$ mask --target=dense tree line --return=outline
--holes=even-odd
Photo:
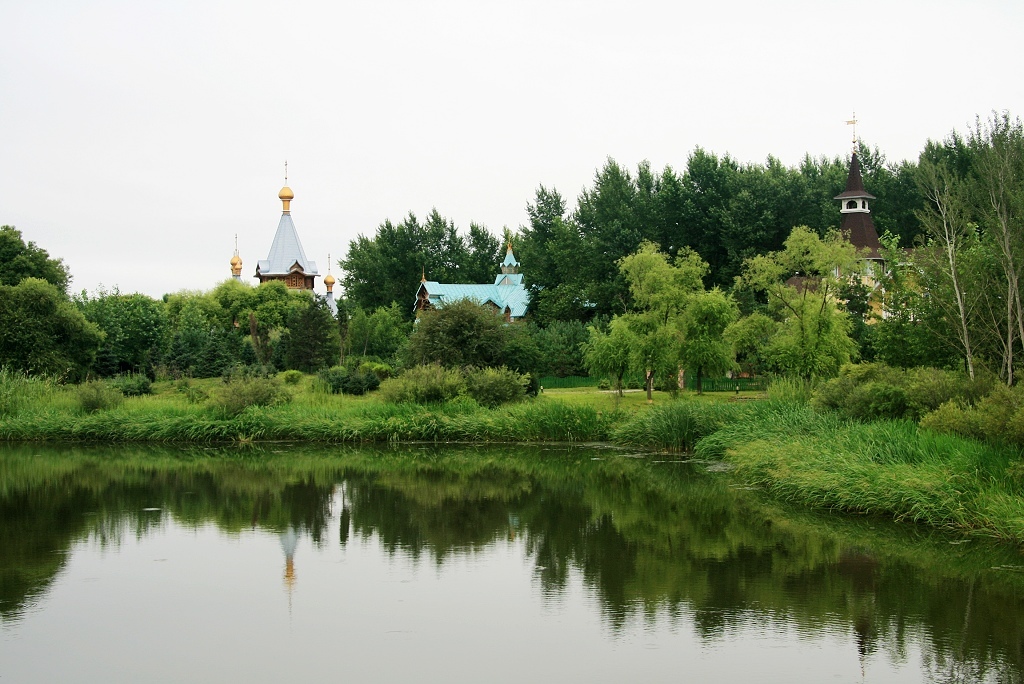
[[[1024,265],[1024,126],[1006,113],[977,121],[966,133],[954,132],[943,141],[930,141],[921,155],[916,181],[925,203],[917,213],[924,232],[911,253],[903,254],[891,248],[883,298],[885,318],[877,330],[878,358],[906,367],[927,362],[958,361],[972,379],[982,369],[997,373],[1008,385],[1015,381],[1024,342],[1024,309],[1019,285]],[[906,354],[905,350],[920,350],[922,355]]]
[[[116,290],[69,296],[67,267],[7,225],[0,229],[0,364],[18,370],[77,378],[132,373],[211,376],[239,364],[308,371],[367,360],[395,368],[433,361],[458,365],[505,365],[523,373],[569,375],[591,372],[646,375],[649,389],[682,366],[699,377],[735,370],[813,376],[832,375],[845,360],[876,359],[896,366],[962,366],[969,375],[987,368],[1012,385],[1024,350],[1024,315],[1019,285],[1024,257],[1024,137],[1019,120],[997,114],[966,132],[928,143],[916,163],[889,164],[878,150],[860,145],[859,156],[887,266],[871,275],[835,231],[840,217],[835,196],[843,190],[850,163],[845,158],[806,158],[791,168],[770,157],[764,164],[744,164],[697,147],[681,172],[640,164],[634,173],[609,158],[571,207],[556,189],[540,186],[527,208],[529,223],[503,235],[515,248],[532,295],[528,321],[508,328],[465,306],[413,325],[413,297],[420,278],[455,283],[492,283],[505,246],[484,227],[473,223],[465,234],[435,209],[422,221],[410,212],[400,223],[383,222],[373,236],[359,235],[340,262],[345,293],[335,319],[323,298],[270,282],[255,288],[230,279],[207,292],[178,292],[157,300]]]
[[[634,174],[610,158],[596,173],[592,186],[583,190],[572,210],[558,190],[541,186],[527,207],[529,222],[511,236],[527,282],[533,290],[531,313],[541,326],[556,321],[584,321],[625,312],[630,308],[629,288],[617,264],[647,241],[671,258],[687,248],[696,251],[709,265],[704,284],[731,289],[747,258],[781,249],[793,226],[806,225],[820,235],[838,226],[839,214],[835,196],[843,190],[849,167],[848,159],[806,156],[798,167],[787,167],[771,156],[764,164],[747,164],[697,148],[691,153],[682,172],[667,167],[659,173],[643,162]],[[492,283],[502,246],[482,227],[473,223],[465,236],[434,210],[423,224],[411,213],[400,225],[385,220],[372,237],[361,235],[350,243],[347,257],[339,261],[347,299],[368,310],[398,302],[408,318],[412,316],[412,298],[421,277],[446,283]],[[906,247],[922,232],[917,215],[924,202],[915,180],[915,163],[889,164],[881,152],[861,144],[859,152],[866,184],[878,198],[873,211],[879,231],[896,235]]]

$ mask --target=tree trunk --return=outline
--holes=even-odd
[[[968,229],[965,201],[956,188],[946,169],[930,164],[922,164],[922,191],[930,205],[928,212],[920,215],[922,223],[934,241],[941,249],[944,264],[943,270],[952,288],[957,320],[954,327],[963,353],[969,377],[974,380],[974,353],[969,322],[969,309],[966,293],[961,278],[960,250],[964,248]]]

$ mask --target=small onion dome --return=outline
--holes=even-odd
[[[294,194],[290,188],[286,185],[280,190],[279,195],[279,199],[284,200],[294,200]]]
[[[323,282],[329,292],[335,283],[336,279],[330,274],[328,274],[323,281]]]
[[[242,261],[239,255],[235,254],[230,260],[231,267],[242,266]]]

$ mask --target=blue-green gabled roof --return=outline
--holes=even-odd
[[[423,280],[416,294],[414,308],[421,306],[421,301],[425,299],[431,307],[440,308],[448,303],[468,299],[484,304],[493,304],[503,313],[507,312],[512,319],[525,317],[530,295],[524,286],[522,274],[516,272],[519,265],[510,246],[501,265],[501,273],[497,274],[493,284],[452,284]]]
[[[441,308],[447,303],[467,299],[483,304],[491,303],[503,312],[508,308],[513,319],[525,316],[530,295],[523,286],[521,273],[507,276],[499,276],[499,280],[506,277],[518,279],[516,283],[507,285],[489,284],[451,284],[428,281],[421,282],[420,289],[425,289],[429,303],[434,307]]]

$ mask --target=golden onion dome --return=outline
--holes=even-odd
[[[238,266],[242,264],[242,261],[239,255],[236,254],[231,258],[230,263],[233,266]]]
[[[332,286],[336,283],[336,279],[330,274],[329,274],[323,280],[324,284],[328,286]]]
[[[289,186],[285,185],[279,192],[279,199],[284,200],[294,200],[294,194]]]

